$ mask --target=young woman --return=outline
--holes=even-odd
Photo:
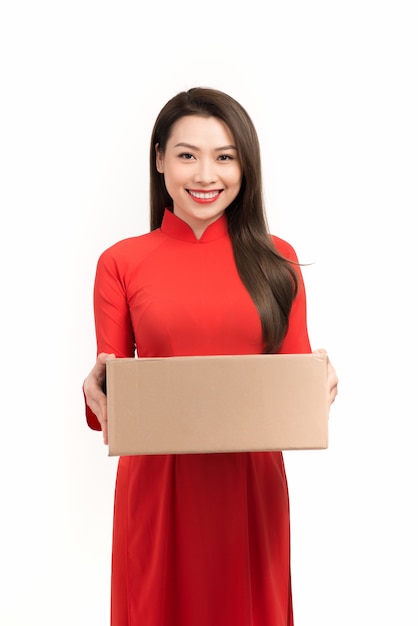
[[[259,144],[255,128],[244,108],[230,96],[214,89],[194,88],[173,97],[158,114],[151,137],[150,169],[151,232],[119,242],[99,257],[94,290],[94,300],[98,358],[84,384],[88,426],[101,431],[107,444],[106,399],[103,390],[107,357],[159,357],[203,355],[312,352],[307,331],[305,289],[297,257],[292,245],[268,233],[263,205]],[[289,500],[281,451],[120,457],[115,492],[111,609],[111,626],[289,626],[293,624],[290,566]],[[328,363],[329,403],[336,399],[338,379],[332,364]]]

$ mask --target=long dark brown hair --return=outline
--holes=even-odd
[[[262,327],[265,353],[273,353],[277,351],[288,329],[288,320],[292,304],[297,292],[297,275],[292,264],[278,253],[268,231],[263,199],[260,150],[258,137],[253,123],[245,109],[232,97],[216,89],[196,87],[179,93],[167,102],[156,119],[152,133],[150,147],[150,226],[153,231],[161,226],[165,208],[172,208],[172,200],[166,189],[163,175],[156,170],[156,143],[160,152],[164,153],[174,123],[181,117],[193,115],[217,118],[225,123],[234,138],[242,171],[242,184],[238,195],[226,210],[228,227],[238,272],[258,310]]]

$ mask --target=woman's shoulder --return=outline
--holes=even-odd
[[[113,274],[124,275],[128,275],[132,272],[141,267],[146,259],[158,250],[164,241],[160,228],[144,234],[126,238],[118,241],[107,248],[101,253],[97,262],[97,268]]]
[[[274,244],[279,254],[287,259],[294,261],[297,261],[297,255],[295,250],[293,246],[287,241],[275,235],[271,235]]]
[[[145,254],[145,255],[160,245],[161,241],[161,233],[160,228],[149,233],[128,237],[120,240],[109,246],[101,253],[100,257],[124,258],[125,256],[131,257],[132,254],[139,255]]]

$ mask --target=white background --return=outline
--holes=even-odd
[[[91,293],[98,254],[115,240],[148,231],[148,144],[153,121],[165,101],[182,89],[201,84],[223,89],[242,102],[256,124],[262,148],[266,206],[271,231],[291,242],[304,264],[311,343],[327,349],[340,377],[340,392],[331,414],[328,451],[286,453],[291,502],[293,581],[296,626],[417,625],[417,506],[416,402],[417,372],[416,236],[418,155],[417,24],[413,2],[373,0],[280,2],[233,0],[202,3],[166,0],[146,5],[142,2],[79,0],[70,2],[5,0],[0,11],[1,342],[1,442],[0,625],[5,626],[105,626],[108,622],[111,536],[116,459],[108,458],[100,437],[85,426],[81,384],[96,358]]]

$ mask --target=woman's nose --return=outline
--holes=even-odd
[[[200,160],[195,174],[195,180],[203,185],[207,185],[212,183],[217,180],[216,167],[212,160]]]

